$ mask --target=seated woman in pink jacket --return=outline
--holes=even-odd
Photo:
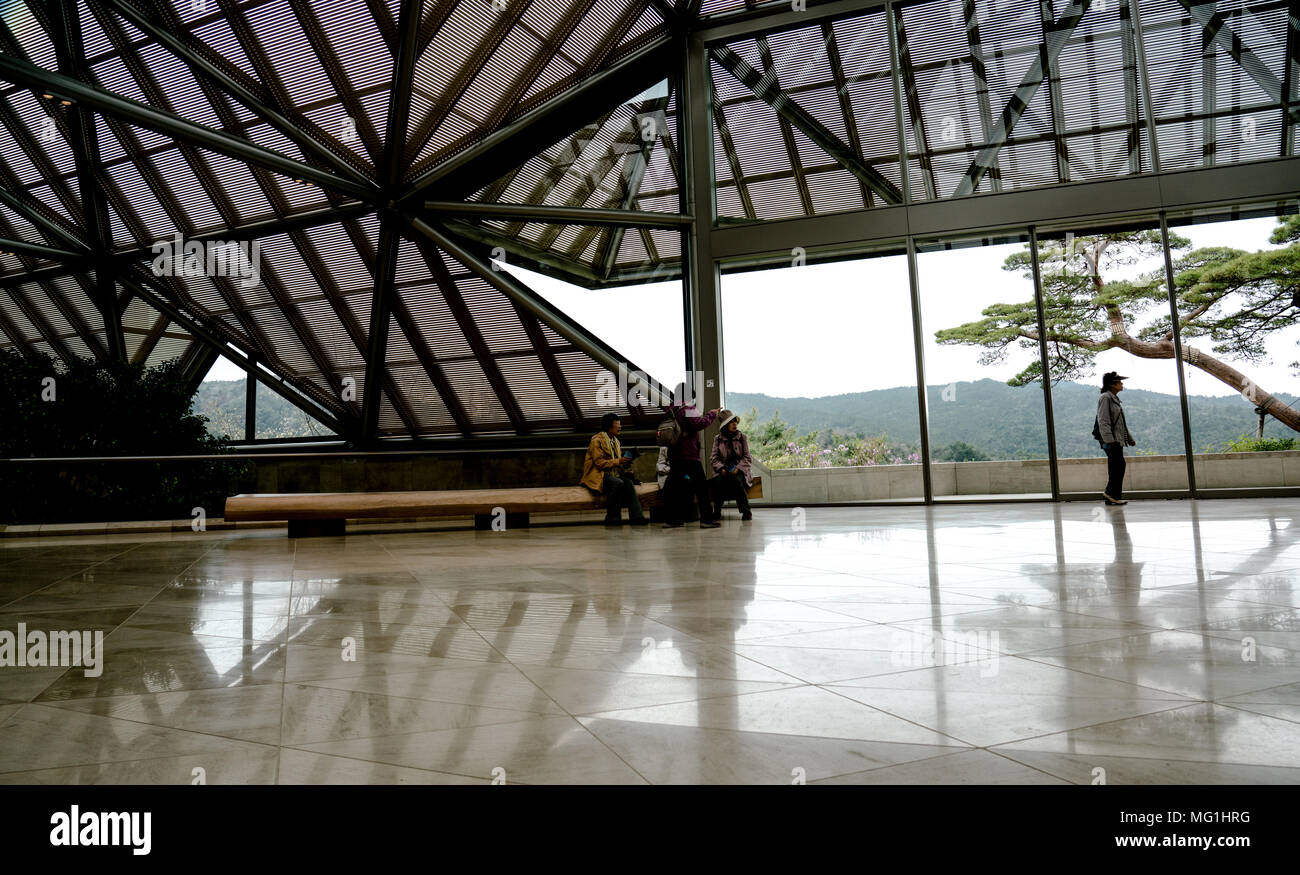
[[[753,483],[751,471],[752,460],[746,435],[739,431],[739,418],[729,410],[723,410],[718,417],[722,428],[714,439],[711,456],[711,464],[714,474],[709,483],[714,505],[714,520],[721,519],[724,501],[735,498],[742,520],[752,520],[752,514],[746,491]]]

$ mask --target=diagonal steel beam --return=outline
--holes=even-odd
[[[321,209],[238,225],[199,234],[186,235],[186,239],[205,243],[216,240],[229,241],[248,240],[288,233],[318,226],[343,222],[373,213],[377,207],[361,203],[348,203]],[[88,259],[88,252],[70,252],[75,257],[66,263],[36,269],[26,276],[17,278],[18,282],[57,277],[73,272],[86,269],[86,262],[76,262],[75,258]],[[150,246],[114,251],[109,256],[115,264],[139,262],[153,258]],[[13,284],[16,277],[0,277],[0,288]],[[0,185],[0,201],[9,192]],[[125,222],[129,217],[123,216]]]
[[[825,21],[821,25],[820,33],[832,74],[841,113],[844,117],[846,130],[849,138],[849,147],[856,154],[862,154],[861,136],[849,92],[849,87],[833,27],[831,22]],[[873,194],[869,186],[859,180],[860,196],[865,207],[873,207]],[[849,46],[849,52],[853,54],[856,44]]]
[[[288,158],[245,140],[206,127],[177,116],[119,96],[6,54],[0,54],[0,78],[38,93],[50,93],[127,122],[292,178],[307,180],[363,200],[373,200],[376,193],[374,185],[362,185],[329,172]]]
[[[371,302],[363,402],[361,416],[361,441],[367,444],[377,440],[379,415],[385,388],[389,383],[386,359],[397,263],[400,250],[399,217],[389,211],[380,213],[380,228]],[[383,162],[380,170],[384,190],[392,195],[402,179],[405,163],[405,148],[412,101],[412,87],[423,0],[402,0],[398,13],[398,31],[400,42],[393,65],[393,85],[386,122]],[[395,391],[392,399],[395,408],[399,401]]]
[[[892,30],[897,46],[898,70],[903,83],[908,115],[911,122],[914,145],[917,151],[920,174],[927,199],[932,200],[938,198],[932,155],[926,132],[915,68],[911,61],[909,41],[904,24],[903,9],[895,4],[892,8],[893,13]],[[911,175],[907,155],[902,155],[904,177]],[[916,191],[910,193],[916,199]]]
[[[70,231],[46,215],[35,206],[20,198],[6,186],[0,186],[0,201],[23,217],[49,238],[57,240],[61,246],[85,255],[90,255],[89,246]]]
[[[40,335],[40,339],[47,343],[69,366],[77,361],[77,357],[65,344],[62,337],[47,320],[41,310],[33,304],[21,287],[14,287],[6,290],[10,298]]]
[[[30,361],[41,361],[42,355],[26,339],[2,308],[0,308],[0,332],[6,337],[21,356]]]
[[[1289,96],[1283,93],[1283,83],[1259,58],[1229,26],[1225,16],[1216,10],[1213,4],[1198,3],[1194,0],[1177,0],[1187,11],[1192,20],[1201,26],[1208,36],[1242,68],[1273,103],[1281,104],[1291,123],[1300,122],[1300,106],[1290,105]]]
[[[1065,46],[1089,8],[1092,0],[1071,0],[1070,4],[1047,32],[1042,49],[1034,58],[999,118],[989,142],[980,150],[956,188],[952,197],[963,197],[971,194],[996,162],[999,153],[1010,137],[1015,126],[1023,115],[1044,81],[1048,66],[1055,64]]]
[[[816,213],[807,179],[807,174],[794,137],[794,127],[789,116],[778,111],[777,116],[778,126],[803,213],[808,216]],[[767,36],[762,35],[754,39],[762,67],[760,81],[768,84],[773,94],[785,96],[781,86]],[[851,147],[844,147],[846,154],[854,155]],[[865,184],[865,180],[859,178],[859,184]]]
[[[557,360],[554,352],[548,343],[540,322],[535,316],[516,303],[512,301],[513,307],[534,349],[572,427],[575,431],[582,427],[583,419],[581,410]]]
[[[421,332],[401,295],[396,292],[391,299],[393,318],[428,376],[461,435],[468,438],[472,432],[472,425],[440,363],[431,350],[428,338]],[[344,229],[365,266],[374,274],[378,258],[376,247],[377,242],[367,235],[360,223],[353,219],[343,221]]]
[[[1125,98],[1125,115],[1129,126],[1127,142],[1129,173],[1141,173],[1141,119],[1139,95],[1139,70],[1136,26],[1133,14],[1133,6],[1138,0],[1123,0],[1119,10]]]
[[[716,84],[710,75],[709,85],[710,91],[709,103],[714,127],[722,147],[727,164],[746,218],[751,220],[758,219],[743,169],[740,164],[738,155],[726,116],[724,107],[716,88]]]
[[[197,392],[204,378],[220,354],[200,341],[192,341],[182,356],[182,373],[191,394]]]
[[[398,41],[396,23],[390,10],[383,0],[365,0],[368,9],[374,19],[376,26],[391,51],[395,53]]]
[[[170,318],[164,314],[159,314],[153,325],[142,340],[135,353],[130,360],[132,364],[141,364],[145,363],[170,324]],[[191,350],[187,350],[183,356],[191,355]]]
[[[641,148],[627,159],[623,176],[624,192],[621,204],[622,212],[631,212],[636,203],[655,144],[667,135],[664,111],[668,98],[663,98],[655,103],[648,115],[652,116],[658,135],[648,138],[642,136]],[[606,237],[604,248],[600,254],[599,274],[607,279],[614,268],[624,237],[627,225],[619,225],[611,228]]]
[[[421,239],[415,241],[459,329],[472,350],[484,376],[515,431],[520,434],[525,434],[531,429],[496,359],[492,354],[475,318],[465,301],[462,293],[437,249],[428,240]]]
[[[449,200],[463,198],[496,180],[505,168],[516,167],[537,153],[539,139],[554,143],[557,133],[578,130],[590,121],[593,107],[605,108],[628,100],[663,80],[663,70],[671,68],[677,53],[677,43],[667,37],[647,45],[496,131],[474,146],[439,164],[417,177],[406,194],[397,202],[401,205],[427,199],[436,185],[440,199]]]
[[[982,135],[986,142],[991,138],[994,124],[988,86],[987,69],[978,22],[977,0],[962,0],[964,17],[973,75],[976,81],[976,96],[981,122]],[[993,191],[1001,191],[1001,170],[995,166],[990,175]]]
[[[718,46],[712,49],[713,59],[777,112],[779,116],[795,127],[866,185],[887,203],[900,204],[903,200],[902,194],[894,184],[878,171],[868,165],[832,132],[794,101],[775,83],[773,74],[762,74],[727,46]]]
[[[425,93],[432,105],[419,120],[408,141],[404,139],[405,159],[413,160],[440,124],[444,122],[471,82],[510,34],[534,0],[516,0],[511,3],[492,4],[494,13],[489,28],[477,41],[468,43],[467,49],[457,63],[447,56],[441,59],[439,77],[446,86],[440,95]],[[570,8],[568,16],[571,20],[575,12]],[[550,53],[541,51],[544,56]]]
[[[107,361],[110,357],[106,345],[100,342],[94,330],[85,320],[80,312],[53,282],[46,280],[36,284],[91,351],[98,361]],[[85,293],[90,297],[89,280],[85,279],[80,282]]]
[[[323,423],[340,435],[346,435],[349,431],[337,414],[284,378],[275,378],[269,373],[253,364],[252,356],[233,346],[220,330],[211,330],[201,318],[192,317],[165,296],[151,288],[153,277],[133,269],[119,274],[118,282],[159,312],[165,314],[190,334],[254,376],[278,394]]]
[[[221,66],[221,57],[210,57],[212,50],[201,42],[189,35],[182,37],[172,32],[162,20],[135,6],[131,0],[100,0],[107,6],[141,31],[154,39],[176,58],[186,64],[196,76],[206,77],[228,94],[300,147],[304,153],[316,158],[337,173],[365,186],[369,184],[368,178],[339,155],[306,132],[314,125],[302,116],[292,119],[269,105],[252,90]]]
[[[597,338],[589,334],[581,325],[521,283],[506,271],[496,270],[475,252],[455,239],[447,232],[416,218],[411,220],[412,229],[426,237],[512,301],[522,307],[609,371],[617,373],[620,365],[635,370],[633,365]]]
[[[356,91],[338,57],[335,46],[323,28],[310,4],[299,0],[289,0],[289,4],[341,103],[356,123],[358,136],[365,147],[373,165],[377,170],[381,167],[384,145],[379,142],[377,133],[362,102],[358,98]],[[249,39],[256,44],[250,55],[261,59],[272,74],[274,69],[256,37],[249,28]],[[248,27],[242,13],[232,14],[232,26]],[[292,98],[285,92],[286,106],[293,106]],[[234,10],[233,0],[220,0],[230,6]]]
[[[92,249],[101,256],[112,249],[107,202],[98,182],[98,167],[102,164],[94,117],[84,106],[75,105],[65,115],[70,141],[73,152],[84,225]],[[84,80],[85,59],[78,8],[75,0],[58,0],[49,6],[57,60],[61,72]],[[100,311],[109,359],[123,363],[127,358],[122,322],[111,265],[101,257],[95,266],[94,301]]]
[[[85,253],[80,253],[41,244],[37,244],[10,238],[0,238],[0,253],[8,252],[60,262],[73,261],[81,262],[85,257]]]
[[[387,371],[386,362],[388,337],[391,318],[391,300],[394,295],[394,283],[400,245],[400,237],[388,222],[380,227],[376,261],[374,268],[367,347],[365,354],[365,377],[361,415],[361,441],[366,445],[377,439],[379,416]]]
[[[531,243],[516,237],[511,237],[489,227],[458,221],[443,223],[441,227],[460,238],[476,242],[487,247],[499,247],[506,252],[519,257],[522,265],[545,273],[560,272],[567,281],[589,288],[595,288],[605,284],[601,277],[589,266],[547,249],[542,249]]]
[[[514,204],[467,202],[426,201],[424,207],[429,210],[450,216],[471,216],[492,219],[510,219],[565,224],[674,229],[690,226],[693,218],[686,215],[645,211],[558,206],[538,204]]]
[[[1066,129],[1060,84],[1060,79],[1055,58],[1048,57],[1047,36],[1053,25],[1052,13],[1052,3],[1047,0],[1039,0],[1040,19],[1043,30],[1043,38],[1038,47],[1040,59],[1044,72],[1044,79],[1048,87],[1048,104],[1052,125],[1052,138],[1054,149],[1054,160],[1056,167],[1058,182],[1070,182],[1070,165],[1066,141],[1064,135]]]

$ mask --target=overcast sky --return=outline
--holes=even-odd
[[[724,275],[722,289],[726,390],[784,397],[815,397],[916,384],[905,256],[888,257]],[[978,365],[979,349],[967,346],[939,346],[933,341],[934,331],[980,318],[980,311],[991,303],[1032,301],[1031,282],[1001,268],[1005,257],[1021,247],[1017,244],[918,254],[927,385],[987,378],[1006,380],[1037,356],[1035,351],[1011,350],[1004,364]],[[653,377],[671,385],[682,377],[683,344],[681,286],[678,282],[592,292],[512,265],[509,270]],[[1271,364],[1237,366],[1269,392],[1292,394],[1300,390],[1300,379],[1292,375],[1287,364],[1300,358],[1300,325],[1294,325],[1270,339]],[[1177,394],[1177,380],[1172,360],[1142,360],[1120,350],[1110,350],[1097,357],[1097,375],[1112,368],[1129,377],[1126,387]],[[1225,245],[1251,250],[1264,248],[1276,220],[1269,218],[1174,228],[1196,246]],[[1191,394],[1230,395],[1233,390],[1194,368],[1187,369]],[[222,359],[207,379],[242,378],[242,371]],[[1131,269],[1136,273],[1163,267],[1161,258]],[[1200,338],[1195,344],[1207,353],[1211,344]]]
[[[817,397],[916,384],[906,260],[902,255],[722,276],[725,377],[726,390],[786,397]],[[1013,348],[1002,365],[979,365],[980,349],[968,346],[940,346],[932,340],[936,330],[979,319],[982,309],[992,303],[1032,301],[1032,282],[1001,268],[1007,255],[1022,248],[1020,243],[918,254],[927,385],[986,378],[1007,380],[1038,354]],[[511,266],[532,287],[658,379],[674,383],[682,374],[681,286],[678,282],[593,292]],[[1113,369],[1130,378],[1128,388],[1178,393],[1173,360],[1141,360],[1119,349],[1097,356],[1097,375]],[[1196,246],[1223,245],[1252,250],[1266,247],[1275,218],[1175,228]],[[1293,327],[1271,338],[1272,365],[1239,367],[1268,391],[1295,393],[1300,384],[1286,366],[1300,357],[1300,327]],[[1197,369],[1188,369],[1188,387],[1193,394],[1229,395],[1235,392]],[[1162,258],[1132,267],[1132,274],[1163,268]],[[1201,338],[1197,346],[1207,352],[1210,344]]]

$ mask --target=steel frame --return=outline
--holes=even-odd
[[[403,0],[395,22],[379,0],[370,3],[381,31],[394,50],[395,87],[381,152],[377,131],[363,137],[381,181],[374,184],[347,150],[300,115],[277,89],[246,76],[196,42],[170,34],[166,17],[136,0],[102,0],[102,5],[151,37],[190,68],[200,82],[219,89],[298,144],[311,161],[299,162],[157,108],[113,95],[76,75],[83,58],[74,29],[59,47],[60,72],[48,71],[12,54],[0,54],[0,79],[73,100],[74,108],[59,115],[77,154],[79,204],[66,186],[51,185],[65,207],[87,210],[84,242],[42,209],[0,189],[0,199],[47,235],[52,245],[0,239],[0,248],[59,263],[0,280],[18,301],[18,285],[94,270],[101,294],[106,277],[162,314],[146,338],[149,350],[173,321],[212,351],[217,349],[336,430],[375,445],[381,391],[391,383],[384,361],[390,320],[404,332],[463,435],[473,426],[396,292],[394,274],[400,239],[415,238],[457,318],[517,434],[529,429],[462,301],[460,307],[433,245],[451,255],[510,299],[576,431],[581,412],[540,329],[544,323],[607,368],[620,365],[617,354],[507,273],[494,270],[463,223],[444,221],[458,215],[616,227],[619,240],[625,228],[671,228],[683,232],[683,304],[687,338],[686,367],[714,381],[703,402],[716,407],[723,390],[719,270],[787,258],[793,240],[815,257],[835,257],[885,244],[903,245],[914,263],[916,239],[1008,228],[1037,233],[1043,227],[1217,205],[1293,200],[1300,157],[1167,173],[1141,173],[1141,128],[1147,130],[1158,162],[1140,18],[1123,16],[1125,58],[1136,56],[1136,65],[1125,79],[1131,177],[1010,191],[1001,189],[997,157],[1038,88],[1048,83],[1054,117],[1060,118],[1060,94],[1052,71],[1090,1],[1073,0],[1046,33],[1040,54],[998,118],[989,106],[973,0],[963,2],[985,143],[952,198],[938,200],[932,171],[921,169],[927,202],[911,191],[905,159],[902,191],[859,159],[857,142],[844,143],[802,109],[776,82],[775,70],[757,71],[724,45],[790,27],[820,25],[874,10],[891,10],[890,38],[902,37],[899,6],[886,0],[837,0],[795,12],[784,5],[701,19],[696,2],[681,11],[665,0],[653,0],[672,31],[512,121],[499,112],[488,137],[407,180],[402,175],[439,117],[433,113],[409,139],[412,68],[436,31],[446,4]],[[378,212],[381,230],[372,265],[376,280],[365,347],[366,394],[355,424],[309,394],[267,377],[254,352],[232,352],[227,331],[192,316],[138,273],[144,247],[111,253],[105,205],[115,194],[97,184],[92,109],[124,125],[137,125],[233,157],[265,172],[310,180],[337,194],[328,208],[209,233],[213,240],[286,233],[340,220],[357,234],[356,217]],[[462,201],[535,153],[538,131],[578,130],[591,118],[590,106],[615,106],[665,77],[678,79],[679,158],[683,168],[679,214],[644,213],[630,209],[636,186],[629,184],[622,211]],[[719,118],[709,66],[711,57],[859,179],[867,210],[741,225],[718,224],[715,218],[713,132]],[[1282,108],[1284,151],[1300,112],[1290,95],[1299,48],[1296,1],[1290,4],[1285,73],[1280,80],[1264,67],[1223,18],[1191,0],[1179,0],[1196,23]],[[906,101],[923,165],[929,158],[905,37],[896,48],[895,104],[901,122]],[[611,242],[583,284],[620,283],[633,275],[612,269],[618,246]],[[317,53],[328,47],[303,2],[291,0]],[[535,250],[523,256],[575,276],[574,266]],[[1062,128],[1056,126],[1058,160],[1068,165]],[[984,175],[990,175],[995,192],[972,196]],[[395,392],[390,396],[413,437],[417,435]],[[122,355],[123,341],[110,339],[109,355]],[[198,344],[187,355],[193,365],[201,359]],[[118,313],[126,300],[110,293]],[[909,271],[915,310],[915,269]],[[67,15],[59,0],[53,14]]]

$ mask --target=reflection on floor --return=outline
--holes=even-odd
[[[25,630],[103,632],[103,667],[0,666],[0,781],[15,783],[502,783],[1300,783],[1300,527],[1295,500],[1140,501],[1114,510],[1092,504],[763,509],[747,524],[731,515],[720,530],[564,526],[515,531],[372,535],[290,541],[279,532],[45,539],[0,543],[0,642]]]

